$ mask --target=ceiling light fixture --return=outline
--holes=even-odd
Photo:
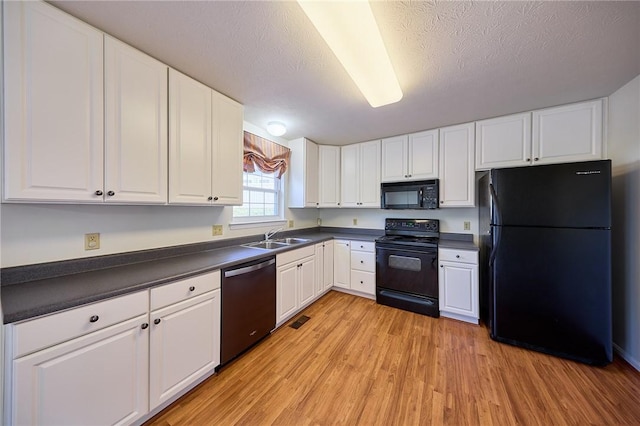
[[[403,95],[370,6],[368,1],[320,1],[298,0],[299,4],[372,107],[377,107],[397,102],[401,99]]]
[[[271,135],[276,136],[281,136],[285,134],[287,129],[285,125],[284,124],[280,122],[272,121],[267,124],[267,130]]]

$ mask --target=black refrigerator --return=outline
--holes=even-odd
[[[481,315],[488,324],[491,337],[495,340],[594,365],[604,365],[612,361],[611,268],[611,161],[596,161],[500,169],[493,169],[479,180],[481,267]]]

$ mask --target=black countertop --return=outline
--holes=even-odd
[[[207,244],[200,244],[114,255],[22,267],[2,269],[2,305],[5,324],[19,321],[130,293],[204,273],[237,265],[242,263],[272,256],[276,254],[333,239],[372,241],[383,234],[383,230],[352,230],[348,228],[311,228],[307,230],[288,231],[280,234],[275,238],[296,236],[310,241],[273,250],[244,247],[240,244],[259,240],[256,236],[225,240]],[[469,250],[478,250],[471,234],[441,234],[439,247]]]
[[[116,264],[91,270],[84,270],[76,264],[83,260],[75,260],[71,262],[54,262],[40,270],[33,268],[6,268],[19,271],[3,271],[2,304],[5,324],[15,322],[101,300],[134,292],[207,272],[229,267],[243,263],[336,238],[367,241],[373,241],[382,234],[380,230],[371,230],[371,234],[359,233],[341,232],[341,227],[332,232],[313,230],[301,230],[294,233],[287,232],[277,236],[293,236],[310,240],[309,242],[297,244],[274,250],[259,249],[244,247],[239,245],[250,241],[239,239],[228,240],[228,246],[169,256],[167,251],[150,250],[151,255],[136,253],[129,256],[134,262]],[[108,255],[103,264],[115,263]],[[85,259],[85,264],[96,263],[96,259]],[[65,268],[71,272],[64,275]]]

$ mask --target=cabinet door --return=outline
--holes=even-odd
[[[360,162],[359,169],[360,173],[359,180],[359,195],[360,207],[380,208],[380,155],[381,149],[379,140],[360,144]]]
[[[14,374],[14,388],[12,405],[13,424],[64,425],[115,424],[130,424],[148,412],[149,342],[147,330],[140,327],[149,320],[146,314],[138,317],[17,359],[13,362]]]
[[[335,207],[340,206],[340,147],[336,146],[329,146],[319,145],[319,207]]]
[[[474,122],[440,129],[440,207],[473,207],[475,203],[475,182],[474,159]]]
[[[319,203],[319,161],[318,154],[319,156],[318,145],[308,140],[307,139],[305,149],[305,207],[317,207]]]
[[[316,262],[315,285],[315,290],[316,296],[320,294],[325,290],[323,285],[324,281],[323,273],[324,275],[324,243],[319,243],[315,245],[315,258]]]
[[[408,154],[407,150],[408,144],[408,136],[403,135],[390,138],[382,139],[381,144],[381,182],[387,182],[402,181],[408,179]]]
[[[151,410],[172,397],[203,375],[213,370],[220,362],[220,348],[221,306],[220,290],[218,289],[153,312],[150,317],[150,382],[149,393]]]
[[[473,265],[453,262],[441,261],[439,271],[439,302],[441,311],[456,314],[466,317],[476,323],[479,316],[478,271],[478,265]]]
[[[602,100],[598,99],[594,101],[568,105],[533,112],[533,158],[534,164],[543,164],[584,161],[597,160],[602,158]]]
[[[298,268],[297,263],[292,263],[278,268],[277,271],[277,322],[279,324],[287,319],[298,310],[297,282]]]
[[[348,241],[334,240],[334,281],[333,285],[337,287],[350,288],[350,274],[351,270],[350,263],[350,244]]]
[[[242,193],[243,187],[242,181],[243,175],[243,167],[242,163],[243,153],[243,109],[242,105],[212,90],[212,108],[213,114],[212,121],[213,125],[212,134],[212,192],[214,205],[242,205],[243,201]]]
[[[111,37],[105,35],[105,173],[104,198],[106,202],[128,203],[167,204],[168,168],[167,151],[167,66]]]
[[[103,33],[43,2],[5,2],[4,7],[4,73],[5,127],[4,150],[5,178],[4,199],[17,201],[102,202],[103,198],[95,193],[103,189]]]
[[[475,166],[476,170],[488,170],[492,168],[517,167],[531,164],[531,113],[517,114],[476,122],[476,159]]]
[[[316,296],[315,286],[316,280],[316,270],[315,266],[316,264],[313,256],[301,261],[298,267],[298,282],[299,308],[302,308],[311,302]]]
[[[334,241],[328,241],[324,243],[324,261],[323,266],[324,270],[323,275],[323,291],[330,289],[333,285],[334,281]]]
[[[408,180],[434,179],[438,177],[439,155],[438,157],[439,150],[438,129],[408,135]]]
[[[360,153],[359,144],[341,146],[341,207],[357,207],[359,202],[359,195],[360,173],[359,169],[360,159]]]
[[[169,202],[173,204],[195,204],[206,205],[210,204],[212,176],[212,155],[211,122],[212,90],[193,79],[169,68]]]

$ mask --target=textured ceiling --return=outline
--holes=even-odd
[[[290,139],[305,136],[319,143],[340,145],[609,95],[640,73],[640,2],[601,1],[597,2],[466,2],[378,1],[371,4],[404,93],[400,103],[372,109],[295,2],[245,1],[52,1],[54,5],[155,57],[245,105],[245,120],[264,128],[269,120],[285,121],[289,130],[285,137]]]

